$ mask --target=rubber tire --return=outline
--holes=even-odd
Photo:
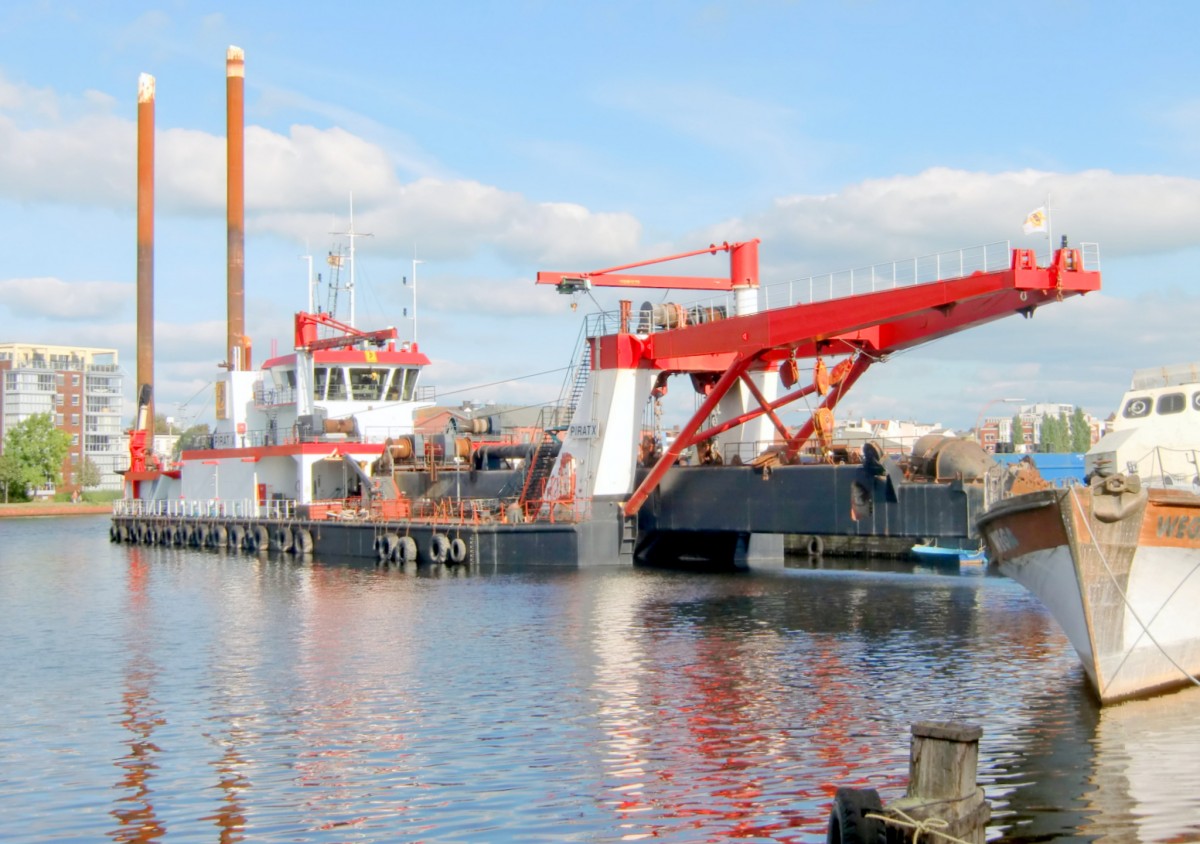
[[[450,541],[449,550],[449,560],[453,563],[460,564],[466,561],[468,554],[468,548],[464,540],[459,537],[455,537]]]
[[[240,525],[233,525],[229,527],[228,536],[228,544],[231,549],[236,550],[242,550],[245,542],[245,536],[246,532],[244,526]]]
[[[439,533],[435,533],[430,537],[429,550],[429,557],[431,562],[436,563],[445,563],[449,555],[450,543],[445,534]]]
[[[396,534],[382,534],[376,538],[376,556],[379,564],[385,565],[394,560],[399,543],[399,538]]]
[[[293,537],[290,528],[283,526],[277,526],[271,533],[271,549],[282,553],[286,553],[292,551],[293,541]]]
[[[824,545],[822,537],[815,535],[810,537],[807,547],[809,557],[822,557],[824,549]]]
[[[270,536],[269,532],[265,526],[259,524],[250,528],[248,532],[248,536],[254,536],[253,551],[264,551],[269,549],[270,545]]]
[[[416,561],[418,556],[418,547],[416,541],[410,536],[404,536],[399,538],[398,544],[396,550],[396,561],[402,563],[412,563]]]
[[[313,538],[310,531],[306,529],[300,528],[293,532],[293,549],[296,554],[308,554],[312,553],[314,545]]]
[[[878,813],[882,811],[882,804],[877,791],[873,789],[858,789],[846,787],[838,787],[836,794],[834,804],[831,810],[826,840],[827,844],[883,844],[886,839],[886,826],[883,821],[865,817],[870,813]]]

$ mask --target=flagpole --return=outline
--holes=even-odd
[[[1054,254],[1054,248],[1052,234],[1051,212],[1050,195],[1048,191],[1046,202],[1046,225],[1049,250],[1049,261],[1052,265]]]

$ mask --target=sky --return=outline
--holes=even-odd
[[[347,246],[351,204],[356,238],[356,319],[363,329],[393,325],[432,358],[422,383],[437,387],[440,402],[540,403],[557,397],[586,313],[616,306],[612,290],[575,302],[533,282],[539,270],[585,271],[757,236],[764,284],[999,241],[1046,252],[1048,238],[1021,232],[1026,215],[1049,200],[1053,238],[1099,244],[1103,290],[927,344],[875,365],[842,402],[839,418],[896,418],[970,429],[988,404],[1001,397],[1074,404],[1104,418],[1115,408],[1135,369],[1200,360],[1195,334],[1200,312],[1200,4],[1151,2],[781,2],[561,2],[360,2],[353,4],[8,0],[0,9],[0,231],[7,247],[0,269],[0,341],[110,347],[119,350],[131,415],[136,365],[136,96],[139,73],[156,77],[155,368],[157,410],[185,424],[212,420],[212,384],[225,357],[225,54],[231,44],[245,50],[246,325],[256,362],[291,349],[293,313],[308,306],[307,254],[327,280],[326,253]],[[706,257],[669,270],[724,276],[728,262]],[[690,391],[676,378],[673,397]]]

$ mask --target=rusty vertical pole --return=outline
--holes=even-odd
[[[136,292],[137,306],[136,323],[137,341],[136,386],[135,393],[141,396],[145,386],[149,386],[150,402],[145,415],[147,429],[153,431],[154,337],[153,279],[154,271],[154,142],[155,120],[155,78],[143,72],[138,79],[137,151],[137,249]]]
[[[227,52],[227,327],[227,362],[231,370],[245,370],[251,367],[247,345],[244,341],[244,66],[244,53],[241,48],[230,46]]]

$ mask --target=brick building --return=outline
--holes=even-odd
[[[37,414],[49,413],[56,427],[70,434],[71,445],[62,469],[63,491],[79,490],[78,473],[84,460],[90,460],[99,470],[101,478],[99,489],[121,490],[121,476],[116,473],[128,463],[121,417],[123,380],[116,349],[107,349],[20,343],[0,343],[0,450],[4,438],[12,427]]]

